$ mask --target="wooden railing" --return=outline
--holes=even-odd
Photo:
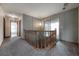
[[[54,46],[56,43],[56,30],[54,31],[44,31],[30,30],[24,30],[24,35],[26,36],[24,36],[26,41],[35,48],[50,48],[54,47]]]

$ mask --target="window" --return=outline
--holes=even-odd
[[[56,23],[51,23],[51,30],[55,30],[55,28],[57,32],[56,33],[58,39],[59,37],[59,22],[54,22]]]
[[[57,39],[59,38],[59,18],[56,18],[50,21],[49,19],[49,21],[45,21],[45,25],[44,30],[49,30],[47,31],[54,30],[56,29],[57,32],[56,33]],[[51,34],[47,32],[43,34],[46,36],[49,36]]]

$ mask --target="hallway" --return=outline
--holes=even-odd
[[[36,50],[33,48],[31,48],[33,47],[29,45],[26,41],[21,39],[22,38],[16,37],[15,38],[9,39],[5,42],[4,40],[2,47],[0,49],[0,55],[5,56],[51,56],[49,55],[56,56],[75,56],[79,55],[77,51],[78,51],[77,48],[78,48],[77,45],[71,43],[63,42],[58,41],[55,47],[51,49],[46,49],[42,50],[44,49],[40,50]]]

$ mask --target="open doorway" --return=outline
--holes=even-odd
[[[4,31],[4,38],[11,38],[12,37],[21,36],[21,20],[18,18],[13,18],[9,16],[5,16],[4,19],[4,29],[3,27]]]
[[[11,37],[16,37],[18,32],[18,25],[16,21],[11,21]]]

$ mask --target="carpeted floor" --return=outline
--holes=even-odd
[[[2,47],[0,47],[0,56],[75,56],[79,55],[77,49],[78,49],[77,45],[65,42],[60,42],[62,41],[57,42],[56,46],[55,47],[51,49],[47,49],[37,50],[35,49],[31,46],[24,40],[20,39],[22,38],[17,37],[13,38],[4,40],[3,45],[2,43]]]

